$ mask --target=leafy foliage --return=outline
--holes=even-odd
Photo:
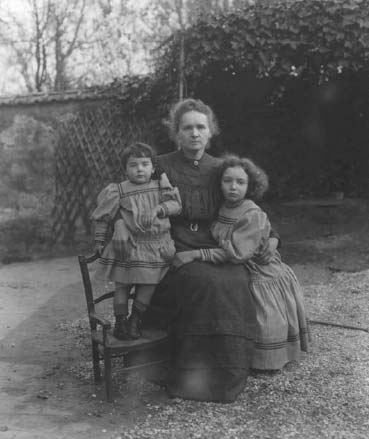
[[[51,212],[54,200],[54,148],[55,138],[53,130],[48,126],[30,117],[22,116],[17,116],[12,125],[0,133],[0,242],[0,259],[4,261],[4,257],[27,256],[30,249],[38,250],[51,245]]]
[[[368,185],[364,183],[369,158],[365,148],[369,135],[369,128],[367,123],[369,48],[369,3],[362,0],[287,0],[258,3],[226,14],[218,12],[173,35],[161,48],[157,61],[155,75],[116,83],[124,106],[130,112],[148,112],[156,123],[159,145],[165,140],[160,122],[167,114],[168,106],[177,99],[178,90],[180,45],[183,37],[185,50],[184,76],[186,81],[185,95],[202,98],[216,109],[224,133],[215,142],[213,153],[218,154],[226,149],[251,156],[267,169],[272,181],[271,194],[278,197],[325,194],[332,191],[343,190],[348,194],[368,194]]]
[[[44,124],[26,116],[17,116],[9,128],[1,132],[0,141],[0,169],[1,173],[0,198],[2,206],[14,207],[18,209],[27,208],[32,208],[37,210],[45,208],[45,198],[52,198],[54,171],[54,144],[55,140],[54,133],[51,128]]]
[[[2,180],[6,182],[10,188],[21,190],[29,193],[43,191],[47,185],[45,185],[45,180],[49,180],[53,177],[54,168],[53,159],[54,135],[51,129],[46,125],[31,118],[23,116],[16,116],[12,125],[1,133],[1,138],[2,146],[0,151]]]
[[[186,56],[185,73],[188,83],[188,92],[192,93],[205,75],[209,80],[219,71],[235,76],[249,69],[259,78],[277,78],[279,87],[297,78],[317,83],[337,78],[345,70],[356,71],[368,68],[369,48],[369,4],[364,0],[328,0],[323,2],[319,0],[286,0],[288,1],[262,2],[228,14],[212,15],[208,20],[199,22],[185,32],[185,50]],[[163,72],[176,72],[177,68],[176,62],[179,49],[179,34],[174,34],[161,59],[160,66]]]
[[[296,89],[296,84],[321,85],[329,81],[340,80],[344,75],[369,70],[369,3],[364,0],[279,0],[271,2],[261,2],[225,13],[219,10],[196,23],[182,32],[174,32],[158,52],[155,75],[126,77],[115,81],[111,86],[116,88],[119,95],[135,112],[138,104],[150,101],[167,106],[176,99],[179,73],[178,60],[182,35],[184,32],[185,56],[184,75],[186,79],[186,95],[197,95],[204,90],[204,83],[211,84],[213,89],[223,82],[231,83],[238,79],[245,80],[245,75],[268,81],[268,88],[265,93],[265,102],[272,104],[280,103],[288,91]]]

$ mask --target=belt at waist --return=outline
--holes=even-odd
[[[177,227],[182,228],[188,229],[194,232],[198,232],[200,230],[208,231],[210,226],[209,222],[204,220],[187,220],[181,219],[183,220],[177,220],[172,222],[172,227],[177,228]]]

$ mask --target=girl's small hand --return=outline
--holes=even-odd
[[[125,224],[122,219],[118,219],[115,223],[114,228],[114,232],[112,238],[112,246],[116,257],[120,260],[125,260],[126,256],[126,244],[129,238],[127,229]]]
[[[265,265],[269,263],[273,258],[276,251],[278,247],[279,242],[277,238],[271,237],[273,238],[269,238],[269,241],[268,245],[263,253],[263,254],[258,255],[258,257],[254,259],[256,263],[261,265]]]
[[[154,217],[154,212],[149,212],[151,213],[143,213],[140,217],[140,222],[143,229],[143,231],[149,230],[151,227]]]
[[[104,243],[100,242],[96,242],[94,246],[94,253],[97,253],[100,257],[102,253],[104,248]]]
[[[142,225],[145,230],[149,230],[154,222],[155,218],[160,217],[160,215],[162,215],[163,210],[161,206],[157,206],[149,213],[143,213],[140,218],[141,222]]]
[[[198,255],[196,251],[184,251],[182,252],[176,253],[176,254],[172,262],[172,266],[173,266],[175,270],[180,268],[181,266],[192,262],[198,259]]]

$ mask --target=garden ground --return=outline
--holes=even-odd
[[[369,202],[361,200],[347,200],[330,218],[329,231],[320,210],[279,204],[268,206],[273,222],[283,238],[282,256],[295,270],[303,285],[310,319],[317,321],[336,323],[342,326],[311,325],[312,349],[298,364],[291,364],[277,374],[252,374],[244,391],[235,403],[225,405],[168,399],[163,389],[147,382],[137,374],[127,384],[115,377],[116,394],[114,403],[105,403],[103,387],[92,384],[89,344],[87,334],[86,309],[76,257],[34,259],[30,262],[0,266],[1,305],[0,311],[0,439],[116,438],[223,438],[273,439],[298,438],[367,439],[369,435],[369,333],[363,330],[369,328],[369,227],[368,222]],[[343,326],[352,326],[359,329],[348,329]],[[81,244],[78,250],[87,250]]]

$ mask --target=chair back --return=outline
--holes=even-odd
[[[79,263],[84,289],[87,307],[89,318],[91,313],[95,313],[95,305],[100,303],[107,299],[110,299],[114,297],[114,290],[100,294],[101,292],[97,291],[91,280],[89,265],[96,261],[101,256],[97,253],[91,255],[85,256],[82,255],[78,256]],[[91,329],[96,330],[96,322],[90,318],[90,323]]]
[[[113,289],[107,292],[106,291],[107,285],[104,286],[104,293],[101,293],[102,285],[98,285],[97,286],[98,282],[92,282],[90,274],[89,265],[99,259],[100,255],[96,253],[91,255],[85,256],[82,255],[78,256],[79,264],[82,277],[86,300],[88,312],[89,316],[92,312],[96,312],[95,305],[99,304],[108,299],[112,299],[115,293],[114,286],[112,287]],[[131,289],[129,297],[129,302],[130,306],[134,297],[135,291],[134,285]],[[104,310],[100,308],[100,313]],[[110,305],[111,310],[113,305]],[[110,315],[105,317],[111,317]],[[103,305],[106,307],[107,305]]]
[[[88,315],[95,310],[94,304],[94,299],[91,281],[88,264],[89,264],[95,261],[99,258],[99,255],[96,253],[91,255],[85,256],[82,255],[78,256],[79,264],[82,278],[88,311]]]

